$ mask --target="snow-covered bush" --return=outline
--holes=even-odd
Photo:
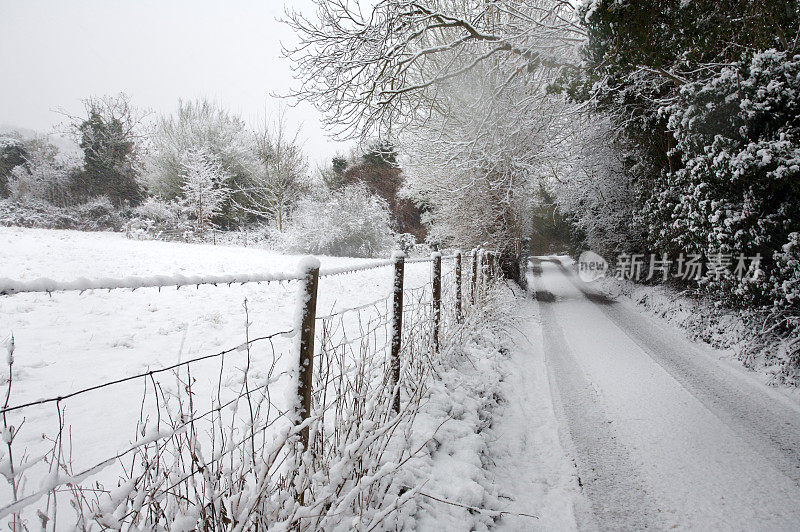
[[[800,233],[793,232],[788,235],[788,242],[782,246],[781,250],[775,254],[776,267],[775,278],[781,280],[780,289],[783,301],[787,305],[797,305],[800,298]]]
[[[390,227],[390,215],[386,202],[378,196],[373,195],[362,185],[352,185],[320,198],[309,197],[299,201],[288,222],[284,232],[274,232],[274,238],[278,246],[289,252],[296,252],[339,256],[372,257],[388,254],[393,245],[393,236]]]
[[[408,255],[413,251],[417,243],[416,238],[413,234],[409,233],[400,233],[395,236],[395,241],[398,248]]]
[[[586,145],[595,144],[587,158],[580,158],[570,181],[557,187],[560,204],[567,206],[573,221],[585,232],[589,245],[613,258],[618,252],[668,255],[676,272],[676,258],[696,253],[707,267],[721,253],[733,259],[728,276],[701,275],[700,281],[673,279],[680,289],[689,288],[710,298],[725,313],[724,307],[735,308],[752,327],[747,346],[742,347],[740,356],[746,363],[778,357],[782,378],[796,383],[800,357],[794,347],[800,323],[800,186],[800,56],[771,49],[743,54],[740,61],[706,70],[704,75],[684,80],[670,97],[659,96],[660,106],[645,113],[620,113],[626,117],[617,143],[598,144],[592,141],[593,128],[583,135]],[[647,106],[649,101],[639,84],[622,89],[604,89],[616,94],[617,100]],[[734,275],[738,257],[760,257],[760,274]],[[666,130],[658,135],[662,122]]]
[[[114,206],[108,197],[104,196],[100,196],[84,203],[76,205],[72,208],[81,222],[82,228],[86,230],[98,230],[109,229],[120,230],[124,223],[122,215]]]
[[[80,163],[74,154],[64,154],[45,137],[36,137],[19,142],[22,152],[17,162],[23,160],[9,171],[7,184],[9,199],[0,205],[0,224],[33,227],[88,230],[119,230],[124,224],[125,214],[111,203],[107,196],[98,196],[79,204],[78,199],[85,196],[80,190],[80,180],[76,177],[80,172]]]
[[[156,197],[149,197],[132,211],[131,218],[125,228],[128,238],[147,239],[181,236],[192,231],[192,223],[189,219],[186,207],[179,200],[166,200]]]
[[[180,191],[181,195],[174,199],[164,199],[160,197],[149,197],[134,209],[129,229],[142,236],[157,237],[164,234],[182,234],[187,231],[200,235],[208,229],[215,227],[214,219],[221,211],[230,194],[230,190],[225,183],[226,175],[217,157],[205,148],[191,148],[184,153],[181,162],[181,176],[183,180]]]
[[[0,200],[0,225],[9,226],[34,227],[53,229],[74,229],[79,225],[78,220],[63,209],[54,206],[43,200],[32,199],[23,203],[6,198],[6,200]]]
[[[173,228],[183,224],[186,218],[183,205],[175,201],[168,201],[155,197],[149,197],[133,210],[134,217],[141,220],[150,220],[162,226]]]

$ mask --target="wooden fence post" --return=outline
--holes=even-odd
[[[473,305],[476,300],[477,279],[478,275],[478,250],[473,248],[472,253],[472,266],[471,289],[471,301]]]
[[[462,256],[461,251],[456,251],[455,256],[455,272],[456,294],[456,319],[459,324],[462,320]]]
[[[433,331],[433,345],[435,353],[439,351],[439,335],[441,311],[441,253],[435,251],[432,255],[433,262],[432,265],[432,277]]]
[[[495,257],[493,252],[487,252],[488,264],[488,269],[487,276],[490,281],[494,280],[495,274]]]
[[[300,290],[301,321],[300,326],[298,394],[300,403],[299,422],[303,422],[310,416],[312,388],[315,329],[317,294],[320,264],[315,257],[307,257],[301,261],[300,268],[303,278]],[[301,432],[301,442],[303,449],[307,449],[309,442],[309,428],[305,427]]]
[[[391,349],[391,386],[393,391],[397,387],[396,394],[393,399],[393,409],[397,414],[400,410],[400,390],[398,386],[400,379],[400,372],[401,368],[400,359],[402,332],[403,304],[404,264],[404,255],[400,252],[393,255],[394,264],[393,305]]]

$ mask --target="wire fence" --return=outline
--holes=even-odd
[[[427,379],[440,352],[456,344],[464,324],[485,300],[499,274],[493,254],[477,252],[408,260],[401,256],[345,268],[321,268],[313,261],[303,261],[300,272],[289,274],[135,278],[64,282],[41,280],[24,283],[0,278],[0,294],[174,287],[242,283],[296,283],[296,318],[292,327],[251,338],[247,315],[244,342],[227,349],[57,395],[16,404],[12,401],[14,388],[13,338],[8,349],[7,393],[2,407],[4,451],[0,457],[0,472],[9,481],[0,506],[0,520],[7,521],[12,530],[24,530],[36,522],[44,529],[71,528],[87,530],[93,527],[179,530],[202,529],[323,528],[341,522],[343,515],[356,515],[361,528],[374,529],[415,492],[413,487],[397,485],[396,474],[410,455],[386,461],[392,439],[414,419],[425,393]],[[93,449],[76,447],[67,408],[74,399],[103,391],[122,397],[141,396],[132,440],[124,447],[92,461]],[[318,279],[340,275],[357,284],[359,272],[390,267],[394,269],[393,291],[371,302],[328,312],[317,312]],[[19,449],[26,420],[42,416],[45,409],[54,409],[52,430],[43,435],[44,452]],[[430,263],[430,281],[412,288],[403,286],[405,265]]]
[[[303,280],[302,275],[295,272],[280,272],[278,273],[245,273],[221,275],[188,276],[182,275],[161,275],[144,277],[132,276],[121,278],[112,278],[92,279],[82,278],[71,281],[58,281],[46,278],[41,278],[29,281],[19,281],[0,277],[0,295],[11,295],[21,293],[46,293],[75,291],[80,293],[92,290],[116,290],[125,289],[134,290],[144,288],[177,288],[206,285],[226,285],[254,283],[288,282]],[[394,265],[394,260],[377,260],[354,266],[345,266],[320,269],[319,277],[326,277],[350,274]],[[405,261],[409,263],[432,262],[433,258],[418,258]],[[448,260],[455,259],[455,254],[442,258]]]

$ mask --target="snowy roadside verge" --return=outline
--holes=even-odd
[[[398,528],[426,530],[577,530],[575,511],[580,512],[583,501],[574,467],[565,449],[551,397],[544,357],[537,305],[525,292],[504,288],[485,310],[481,325],[468,333],[460,347],[442,359],[430,389],[430,398],[418,414],[410,446],[419,445],[418,439],[432,433],[403,482],[419,486],[419,495],[404,508],[398,519]]]
[[[577,530],[589,511],[580,487],[576,468],[569,451],[572,447],[570,437],[559,420],[551,391],[542,335],[541,320],[538,304],[527,293],[525,298],[518,298],[515,304],[516,319],[510,335],[511,346],[500,391],[502,400],[501,408],[496,412],[493,430],[496,437],[492,447],[494,465],[491,471],[505,510],[515,512],[504,516],[498,524],[499,530]],[[536,514],[539,519],[531,520],[520,513]]]
[[[403,447],[419,451],[398,479],[405,489],[417,488],[419,493],[398,512],[397,528],[413,530],[489,530],[499,518],[502,505],[489,473],[491,463],[490,444],[495,437],[490,428],[500,401],[499,393],[507,360],[507,320],[513,297],[510,291],[502,288],[468,318],[460,338],[450,339],[439,360],[434,363],[427,396],[421,405],[413,425],[404,435]]]

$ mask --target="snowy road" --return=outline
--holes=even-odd
[[[579,528],[607,530],[677,529],[714,530],[800,530],[800,407],[793,398],[759,383],[755,378],[714,358],[714,352],[692,343],[640,313],[627,302],[605,299],[554,259],[534,263],[530,288],[538,298],[542,327],[542,340],[553,403],[562,428],[561,440],[576,464],[578,478],[590,510],[576,511]]]

